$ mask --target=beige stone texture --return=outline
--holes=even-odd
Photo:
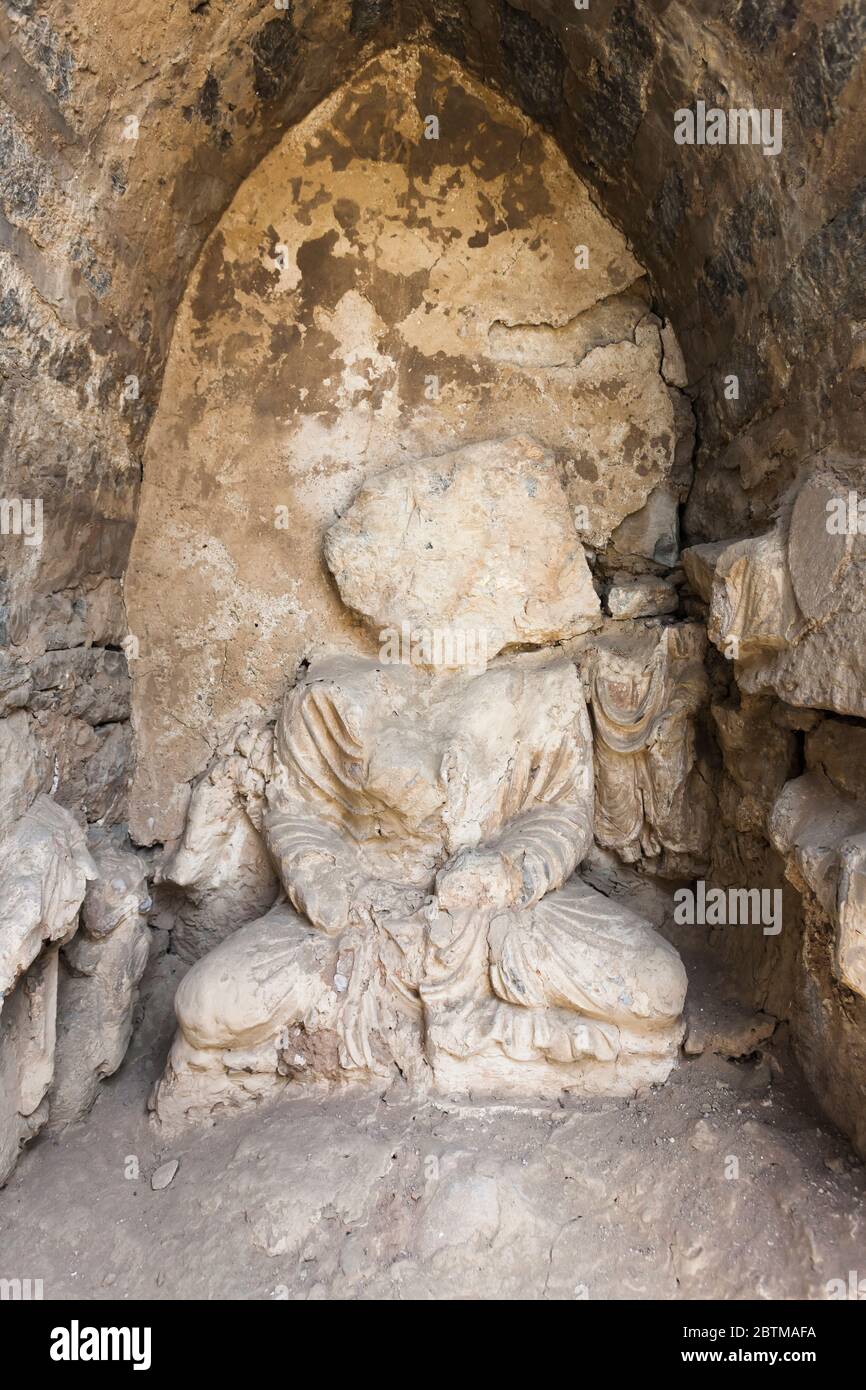
[[[83,833],[69,813],[41,794],[0,841],[0,1185],[5,1181],[17,1159],[19,1147],[39,1133],[48,1118],[48,1092],[54,1078],[58,984],[58,951],[75,933],[87,883],[98,873],[85,845]]]
[[[866,567],[862,535],[829,533],[822,514],[837,484],[864,497],[863,154],[866,35],[857,4],[595,5],[584,13],[538,0],[158,0],[133,10],[102,0],[47,6],[16,0],[1,9],[0,460],[3,499],[39,490],[47,512],[45,546],[4,534],[0,618],[0,840],[34,880],[11,907],[53,897],[56,856],[30,858],[15,829],[46,793],[80,824],[124,825],[133,754],[122,586],[145,475],[143,693],[137,705],[142,778],[133,825],[148,843],[185,833],[161,892],[176,905],[173,965],[268,909],[279,886],[256,823],[256,790],[232,782],[233,758],[261,773],[246,737],[276,717],[285,690],[328,643],[369,657],[374,638],[340,611],[316,545],[371,472],[517,430],[552,448],[602,593],[621,567],[633,577],[676,564],[677,510],[691,488],[692,399],[700,422],[699,464],[683,525],[689,540],[751,538],[720,573],[715,633],[744,639],[737,661],[707,653],[714,716],[694,720],[711,756],[695,766],[718,805],[713,861],[729,882],[786,882],[784,938],[740,947],[742,990],[772,994],[817,1096],[866,1152],[866,1011],[859,960],[861,834],[832,840],[862,797]],[[593,1187],[596,1134],[617,1143],[627,1114],[579,1116],[545,1192],[564,1190],[580,1134],[591,1177],[574,1183],[561,1228],[524,1202],[519,1182],[481,1172],[474,1152],[412,1228],[393,1220],[388,1255],[420,1248],[423,1263],[450,1258],[438,1225],[465,1218],[470,1242],[439,1283],[394,1270],[395,1291],[469,1289],[481,1256],[512,1293],[528,1263],[541,1273],[531,1293],[565,1294],[589,1244],[607,1255],[615,1297],[650,1214],[655,1235],[637,1284],[675,1296],[821,1294],[823,1249],[804,1210],[826,1200],[813,1179],[791,1178],[782,1225],[732,1183],[697,1216],[681,1198],[676,1231],[662,1229],[669,1191],[647,1164]],[[0,1026],[19,1038],[33,1065],[17,1074],[18,1043],[0,1050],[28,1128],[42,1122],[59,947],[46,941],[4,996]],[[780,155],[674,146],[670,111],[714,92],[750,101],[763,91],[785,111]],[[61,1282],[76,1277],[36,1179],[28,1191]],[[786,1150],[732,1114],[756,1173]],[[346,1245],[340,1295],[367,1287],[358,1233]],[[712,1119],[692,1135],[709,1191],[719,1135]],[[186,285],[203,249],[161,404],[165,362]],[[273,1132],[253,1138],[235,1167],[281,1151]],[[327,1219],[326,1183],[310,1178],[310,1226]],[[780,1279],[771,1250],[806,1251],[801,1269]],[[198,835],[223,797],[221,832],[201,855]],[[80,1160],[53,1186],[87,1193]],[[705,572],[706,597],[684,596],[685,613],[703,618],[713,584]],[[366,1220],[376,1201],[340,1204],[342,1220]],[[105,1239],[129,1272],[121,1218]],[[206,767],[200,801],[185,820],[188,784]],[[586,1241],[584,1191],[591,1192],[599,1239]],[[370,1167],[387,1184],[391,1137]],[[602,217],[623,230],[649,279]],[[780,851],[766,840],[777,801]],[[453,55],[420,59],[416,41]],[[297,1219],[281,1196],[275,1223]],[[695,1175],[671,1165],[682,1193]],[[255,1204],[252,1180],[235,1211]],[[141,458],[154,412],[153,454]]]
[[[629,863],[640,862],[669,877],[702,871],[709,849],[712,797],[696,751],[696,719],[709,698],[703,660],[707,641],[702,627],[694,622],[669,625],[609,622],[601,635],[592,634],[573,645],[592,713],[596,796],[594,827],[596,842]]]
[[[187,974],[175,1001],[180,1029],[153,1104],[167,1125],[273,1094],[291,1080],[388,1082],[398,1072],[423,1088],[556,1096],[563,1090],[626,1094],[668,1076],[679,1040],[685,975],[676,953],[638,916],[572,876],[590,844],[593,800],[591,732],[574,663],[541,652],[497,659],[485,670],[435,674],[417,667],[347,655],[316,661],[286,696],[262,790],[253,766],[238,759],[220,777],[235,777],[237,798],[259,822],[285,894],[266,916],[235,931]],[[204,778],[193,793],[190,826],[173,861],[225,836],[225,810]]]
[[[795,883],[805,883],[828,915],[835,917],[837,902],[840,846],[844,841],[866,829],[866,805],[839,795],[820,773],[809,772],[785,785],[774,806],[769,825],[770,838],[775,847],[787,860],[787,873]]]
[[[743,661],[790,647],[805,631],[806,624],[798,608],[788,569],[786,535],[781,527],[763,536],[734,543],[724,549],[716,560],[708,628],[709,637],[721,649],[728,648],[736,660]]]
[[[845,840],[840,847],[840,871],[838,891],[838,931],[835,956],[836,969],[842,984],[866,999],[866,832]]]
[[[22,709],[0,720],[0,835],[4,835],[29,808],[40,792],[46,790],[47,758],[36,732],[35,724]]]
[[[381,644],[400,640],[405,626],[425,665],[444,667],[484,663],[509,646],[544,645],[581,634],[599,622],[600,604],[552,454],[527,437],[473,444],[431,459],[400,465],[366,482],[345,517],[327,530],[324,553],[345,605],[365,617]]]
[[[115,1072],[125,1056],[131,1037],[139,983],[149,957],[150,939],[146,914],[150,906],[145,866],[138,856],[108,843],[93,849],[98,878],[88,884],[83,905],[81,929],[61,950],[55,1072],[50,1097],[49,1128],[55,1131],[84,1116],[94,1104],[101,1081]]]
[[[649,560],[666,568],[675,565],[679,558],[679,492],[672,484],[665,482],[655,487],[642,508],[624,519],[611,535],[611,542],[618,558],[633,557],[642,562]]]
[[[84,898],[86,883],[98,873],[85,845],[84,835],[71,816],[46,796],[39,796],[30,809],[18,820],[0,844],[3,884],[0,900],[0,999],[6,994],[46,946],[65,942],[76,930],[79,909]]]
[[[647,308],[641,268],[546,135],[443,58],[406,49],[377,58],[283,138],[246,181],[209,239],[180,308],[161,400],[148,440],[140,518],[124,595],[141,655],[132,663],[138,765],[130,824],[140,843],[177,839],[183,827],[189,785],[242,718],[274,717],[283,688],[303,661],[331,648],[375,650],[340,604],[320,557],[322,537],[372,473],[474,443],[524,432],[551,450],[584,541],[597,545],[644,503],[672,466],[677,431],[656,328],[635,332]],[[441,140],[424,139],[423,113],[439,111]],[[588,247],[588,268],[577,268],[575,247]]]
[[[711,600],[716,564],[721,554],[729,548],[731,541],[719,541],[706,543],[684,548],[682,552],[683,567],[692,589],[708,605]]]
[[[274,729],[250,733],[195,786],[184,833],[163,874],[196,884],[209,860],[235,842],[239,814],[257,830],[278,872],[282,891],[269,912],[230,935],[186,975],[176,997],[178,1032],[152,1104],[165,1125],[264,1098],[292,1081],[389,1083],[398,1073],[418,1088],[553,1098],[564,1091],[626,1095],[668,1078],[681,1037],[686,978],[678,953],[645,920],[576,876],[593,838],[593,739],[580,678],[569,656],[543,647],[574,636],[597,615],[597,603],[552,455],[523,438],[468,448],[391,470],[371,480],[324,538],[324,553],[342,595],[380,633],[402,623],[413,641],[408,651],[382,650],[376,659],[346,652],[314,661],[287,691]],[[616,711],[632,751],[664,748],[678,765],[672,785],[661,785],[660,771],[622,760],[636,799],[656,792],[658,818],[666,822],[694,759],[689,719],[697,692],[687,658],[703,651],[703,636],[686,627],[662,635],[638,693],[637,738],[632,709]],[[482,626],[494,658],[432,661],[413,647],[419,631]],[[526,553],[529,534],[541,540],[542,557]],[[506,648],[530,641],[542,650],[509,654]],[[622,775],[612,794],[622,802]]]
[[[634,579],[617,575],[607,595],[607,607],[612,618],[626,620],[643,617],[664,615],[676,611],[678,604],[678,595],[675,586],[664,578],[653,576],[641,576]]]
[[[711,639],[736,665],[736,679],[742,690],[755,693],[771,690],[789,704],[832,710],[845,715],[866,716],[866,699],[862,655],[866,641],[866,533],[852,530],[836,532],[829,504],[841,497],[847,499],[849,488],[842,478],[821,468],[800,479],[792,501],[783,509],[770,532],[720,547],[704,545],[684,554],[685,568],[697,590],[707,592],[711,567],[712,581],[708,630]]]

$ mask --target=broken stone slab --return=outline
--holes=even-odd
[[[773,807],[768,828],[771,842],[787,862],[786,874],[796,884],[805,883],[828,914],[835,919],[839,868],[839,852],[842,842],[866,829],[866,805],[840,795],[828,780],[819,773],[809,772],[785,784]]]
[[[731,543],[714,558],[708,632],[715,645],[736,664],[735,675],[741,689],[751,692],[773,690],[787,704],[830,710],[861,717],[866,716],[866,682],[863,677],[862,651],[866,650],[866,535],[835,534],[830,507],[844,493],[845,483],[824,469],[803,480],[791,505],[764,535]],[[695,588],[706,590],[710,555],[707,547],[694,547],[694,554],[684,553],[684,563]]]
[[[679,501],[676,489],[669,482],[663,482],[653,489],[643,507],[623,520],[611,535],[611,543],[619,557],[634,556],[667,567],[676,565],[679,555]]]
[[[720,650],[727,651],[738,661],[791,647],[805,631],[806,623],[797,603],[787,564],[787,542],[783,527],[777,527],[774,531],[727,546],[717,558],[714,571],[708,627],[709,637]]]
[[[683,354],[670,320],[666,320],[660,331],[663,355],[661,371],[668,384],[680,388],[685,388],[688,384],[688,374]]]
[[[83,906],[81,929],[61,951],[55,1077],[50,1099],[49,1128],[57,1130],[86,1114],[95,1100],[101,1080],[117,1071],[129,1045],[138,986],[148,959],[150,939],[146,915],[151,905],[147,890],[146,868],[141,857],[107,842],[94,848],[93,855],[99,877],[88,884]]]
[[[345,603],[372,623],[381,639],[399,642],[405,629],[417,653],[418,664],[451,666],[482,664],[510,645],[551,643],[589,630],[599,620],[600,604],[551,452],[523,435],[474,445],[391,469],[368,480],[343,518],[325,533],[324,554]],[[425,660],[424,638],[433,656],[438,633],[442,660]],[[470,642],[482,659],[474,662],[465,655]]]
[[[786,876],[800,889],[809,888],[836,929],[834,967],[841,982],[866,999],[866,802],[841,794],[822,772],[811,771],[786,784],[774,806],[769,825],[770,840],[786,860]]]
[[[681,559],[691,588],[707,604],[711,602],[713,581],[717,562],[722,553],[730,546],[731,542],[726,540],[700,544],[683,549]]]
[[[634,578],[616,578],[610,589],[607,602],[611,617],[622,620],[664,615],[675,611],[678,605],[678,595],[675,586],[665,578],[647,575]]]

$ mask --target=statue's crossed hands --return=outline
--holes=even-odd
[[[521,872],[507,857],[496,849],[461,850],[439,873],[436,880],[436,900],[441,909],[450,912],[466,909],[504,909],[519,903],[523,893],[523,881]]]

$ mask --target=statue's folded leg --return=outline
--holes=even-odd
[[[583,1017],[616,1026],[623,1035],[623,1045],[652,1051],[654,1040],[678,1024],[685,998],[686,974],[678,953],[643,919],[575,877],[559,890],[548,895],[531,909],[501,917],[491,928],[491,979],[496,994],[512,1003],[574,1010]]]
[[[292,1029],[315,1042],[298,1044],[297,1067],[302,1069],[331,1050],[336,1054],[334,974],[340,945],[297,914],[288,903],[279,902],[266,916],[236,931],[190,969],[177,990],[175,1009],[179,1026],[165,1075],[155,1091],[153,1105],[162,1120],[173,1120],[222,1105],[234,1105],[282,1085],[288,1071],[282,1061]]]
[[[456,940],[460,962],[421,989],[428,1011],[427,1041],[438,1083],[448,1089],[503,1089],[529,1094],[554,1094],[563,1087],[624,1094],[667,1077],[681,1040],[686,974],[676,951],[644,920],[575,878],[531,907],[468,920]]]

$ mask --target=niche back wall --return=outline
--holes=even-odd
[[[624,516],[639,509],[673,462],[676,433],[670,395],[660,374],[659,333],[635,328],[648,309],[642,271],[621,234],[602,216],[552,140],[524,115],[468,78],[451,59],[411,45],[375,58],[287,135],[242,186],[204,248],[181,305],[162,392],[146,450],[140,515],[124,592],[138,655],[132,662],[137,768],[131,811],[131,833],[141,844],[172,840],[181,830],[190,782],[243,717],[270,717],[301,659],[342,645],[376,649],[342,607],[321,560],[321,535],[369,475],[400,461],[511,433],[528,432],[554,449],[572,504],[587,507],[590,541],[601,544]]]

